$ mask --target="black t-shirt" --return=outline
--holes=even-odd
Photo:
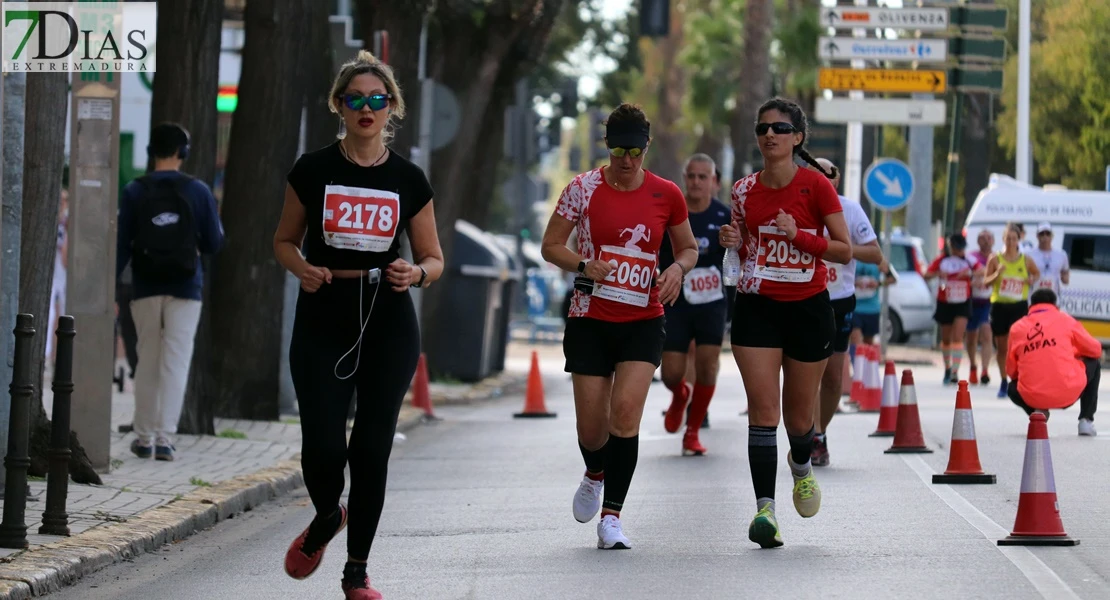
[[[731,223],[731,210],[719,201],[713,198],[705,210],[698,212],[690,211],[688,216],[694,237],[698,244],[699,256],[694,271],[687,275],[687,279],[700,276],[705,277],[709,275],[705,269],[715,270],[712,272],[719,277],[724,257],[724,249],[719,243],[719,227]],[[674,263],[674,256],[669,236],[664,236],[659,255],[660,272]],[[688,293],[685,288],[674,304],[674,308],[691,306],[687,298]],[[699,289],[703,287],[706,281],[699,282]],[[692,288],[689,293],[695,292]]]
[[[307,228],[302,250],[309,264],[335,269],[360,269],[383,268],[399,257],[400,236],[407,229],[408,223],[433,197],[433,189],[420,168],[391,150],[385,162],[373,167],[362,167],[351,162],[341,153],[338,141],[315,151],[303,154],[294,165],[286,178],[305,208]]]

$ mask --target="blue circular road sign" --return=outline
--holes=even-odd
[[[865,172],[863,184],[864,192],[868,199],[876,206],[883,210],[892,211],[901,208],[907,204],[912,196],[914,185],[914,178],[908,166],[900,160],[885,158],[876,160]]]

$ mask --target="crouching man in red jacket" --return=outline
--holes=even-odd
[[[1048,410],[1071,407],[1079,398],[1080,408],[1078,431],[1080,436],[1096,436],[1093,420],[1096,409],[1100,374],[1101,344],[1072,317],[1059,311],[1056,305],[1057,295],[1050,289],[1042,288],[1031,294],[1028,314],[1011,326],[1007,362],[1007,374],[1010,379],[1008,393],[1011,400],[1029,414],[1037,410],[1048,414]]]

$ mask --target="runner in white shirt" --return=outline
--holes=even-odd
[[[834,352],[827,363],[821,383],[815,417],[815,434],[811,459],[814,466],[827,466],[830,462],[825,432],[838,408],[842,394],[843,372],[845,358],[848,351],[856,300],[855,295],[856,260],[879,265],[881,272],[886,273],[888,269],[875,232],[870,221],[860,203],[841,196],[840,199],[852,242],[853,260],[846,265],[826,262],[828,270],[828,290],[835,317],[836,331],[834,342]],[[816,159],[826,171],[831,171],[834,165],[826,159]],[[830,181],[839,190],[839,168],[837,178]]]
[[[1059,298],[1061,292],[1061,285],[1068,285],[1070,278],[1069,259],[1067,253],[1060,249],[1052,249],[1053,234],[1051,226],[1048,222],[1041,222],[1038,227],[1037,232],[1038,248],[1027,253],[1035,262],[1040,269],[1040,276],[1035,285],[1035,289],[1044,288],[1051,288]]]

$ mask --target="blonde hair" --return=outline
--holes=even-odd
[[[405,104],[401,89],[395,78],[392,68],[379,60],[370,52],[366,50],[360,50],[355,58],[344,63],[337,74],[332,86],[329,98],[329,109],[335,114],[340,115],[340,122],[343,123],[341,112],[341,96],[353,79],[357,76],[365,74],[372,74],[380,79],[391,96],[387,122],[382,134],[385,141],[392,139],[397,122],[403,119],[405,115]],[[336,137],[343,139],[346,134],[344,127]]]

